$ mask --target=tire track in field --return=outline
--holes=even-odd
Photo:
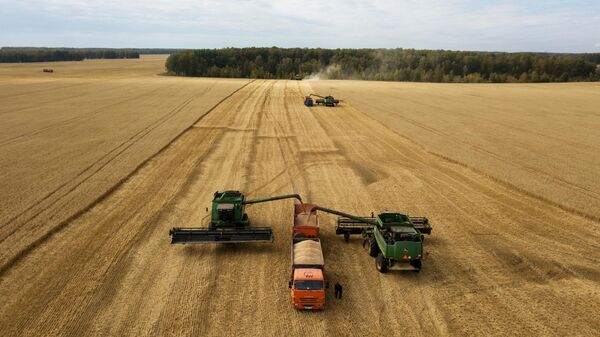
[[[308,186],[306,178],[298,162],[297,152],[300,147],[296,138],[291,139],[287,137],[276,137],[276,139],[279,151],[284,162],[285,170],[288,179],[295,194],[305,190],[305,196],[306,200],[311,200],[312,196],[309,188],[301,188],[300,186],[304,187]],[[283,92],[283,104],[285,116],[285,120],[289,125],[293,125],[293,124],[288,103],[288,98],[287,81],[285,81]],[[265,117],[271,122],[273,123],[275,133],[284,136],[286,135],[286,129],[278,119],[270,113],[267,113]],[[297,177],[301,181],[296,184]]]
[[[203,156],[203,160],[199,161],[195,164],[192,171],[187,176],[186,182],[182,185],[177,194],[160,212],[164,215],[164,222],[172,222],[170,216],[177,211],[180,202],[189,197],[190,194],[194,196],[202,194],[211,195],[212,191],[209,187],[205,187],[206,184],[201,183],[200,189],[196,188],[203,180],[207,179],[207,175],[214,179],[207,171],[206,162],[210,160],[213,156],[218,155],[222,148],[230,145],[224,143],[224,136],[229,132],[250,131],[243,128],[232,128],[214,127],[208,126],[200,128],[200,125],[194,125],[195,129],[207,130],[207,132],[218,132],[221,136],[216,139],[214,144],[209,149],[207,155]],[[134,306],[140,310],[127,310],[127,316],[115,328],[110,334],[125,335],[137,334],[128,322],[134,322],[138,320],[138,316],[148,298],[142,294],[132,299],[135,303]],[[178,271],[180,276],[175,278],[188,285],[183,286],[177,285],[173,288],[192,289],[196,289],[201,288],[195,284],[187,284],[196,281],[189,277],[191,273],[183,272],[198,266],[192,261],[188,261],[182,270]],[[211,261],[209,275],[217,275],[214,268],[218,268],[218,261],[214,253],[213,249],[205,246],[206,249],[199,249],[198,254],[189,257],[197,261],[200,253],[203,258]],[[232,99],[226,102],[231,108],[224,104],[219,107],[219,111],[227,113],[235,111],[248,110],[244,107],[249,103],[247,99],[238,99],[232,96]],[[152,331],[151,335],[160,335],[166,332],[159,333],[160,330],[159,321],[166,319],[164,318],[152,324],[149,330]],[[163,267],[163,264],[149,266],[150,271],[146,275],[158,273]],[[244,97],[248,97],[261,94],[257,94],[262,85],[258,85],[249,93],[244,93]],[[216,286],[217,279],[213,277],[208,280],[209,285],[202,285],[209,289]],[[200,247],[186,247],[185,249],[190,251]],[[205,265],[201,269],[205,270],[209,267]],[[178,295],[177,291],[174,291],[173,296]],[[159,317],[165,317],[162,311]],[[151,283],[153,280],[149,278],[146,280]],[[151,288],[151,284],[148,284],[148,288]],[[205,221],[201,221],[203,226]],[[204,256],[208,254],[212,254],[209,256]],[[235,156],[231,152],[230,155]],[[168,297],[172,297],[170,293]],[[202,200],[206,198],[199,198]]]
[[[132,251],[140,247],[151,234],[155,237],[166,238],[166,232],[152,232],[159,217],[170,209],[169,203],[180,194],[185,193],[194,172],[198,173],[198,165],[217,148],[223,131],[217,128],[207,130],[197,135],[188,133],[181,141],[175,142],[159,156],[126,182],[127,190],[117,190],[116,201],[110,197],[104,202],[98,205],[101,209],[94,209],[92,215],[83,218],[84,224],[97,232],[89,234],[86,230],[82,243],[76,242],[69,244],[70,247],[81,246],[80,251],[69,249],[52,268],[62,270],[75,263],[82,268],[51,281],[52,285],[45,285],[43,293],[47,298],[36,302],[42,304],[50,302],[53,307],[62,307],[61,300],[44,294],[60,293],[67,297],[78,297],[77,294],[85,294],[84,298],[78,300],[79,305],[69,312],[48,310],[45,305],[30,309],[38,317],[35,324],[40,329],[46,331],[66,331],[70,334],[81,335],[80,331],[92,331],[91,323],[101,310],[111,302],[125,275],[134,256]],[[99,224],[90,227],[89,222],[97,219]],[[40,296],[33,291],[27,297],[32,298]],[[103,263],[101,257],[110,257],[109,261]],[[147,197],[148,191],[152,191],[153,197]],[[79,287],[76,292],[68,287]],[[189,129],[196,133],[198,129],[192,129],[194,123]],[[87,240],[91,240],[88,246],[84,246]],[[78,289],[81,285],[90,289]],[[234,103],[239,105],[246,102],[240,101]],[[22,332],[23,326],[15,328]],[[235,114],[232,109],[226,114]],[[95,267],[99,262],[102,267]],[[159,264],[165,260],[157,260]]]
[[[175,325],[179,335],[203,335],[216,320],[211,318],[226,299],[216,302],[211,300],[212,296],[220,294],[219,290],[227,280],[227,272],[235,262],[229,262],[240,253],[236,247],[229,245],[225,247],[215,246],[185,247],[186,258],[193,260],[185,261],[182,267],[182,277],[177,279],[171,289],[185,289],[198,301],[189,301],[189,297],[175,291],[166,304],[167,310],[161,311],[160,316],[151,329],[153,335],[163,335],[172,331]],[[222,190],[226,186],[240,186],[245,185],[248,178],[248,169],[244,164],[251,160],[253,150],[245,151],[252,148],[256,140],[253,134],[244,131],[233,139],[230,132],[226,132],[212,156],[199,165],[194,173],[193,186],[188,186],[192,194],[182,199],[198,200],[198,195],[211,195],[214,190],[219,183],[226,185],[217,187]],[[250,93],[233,103],[234,107],[228,109],[234,113],[226,115],[233,119],[226,122],[230,124],[244,124],[234,129],[254,131],[254,127],[248,128],[258,122],[260,111],[264,106],[273,83],[262,82]],[[183,315],[176,324],[168,318],[178,314],[179,307],[185,307],[187,314]],[[222,164],[232,165],[233,170],[218,170],[214,164],[217,160]],[[203,262],[202,271],[194,270],[198,266],[196,261]],[[207,126],[208,129],[217,130],[224,128]],[[224,121],[212,121],[219,124]],[[239,167],[241,172],[233,168]],[[200,274],[198,279],[193,276]],[[207,274],[203,271],[208,269]]]
[[[74,98],[81,98],[82,96],[86,96],[93,95],[97,94],[96,88],[91,88],[93,89],[88,91],[78,92],[77,94],[60,97],[56,97],[48,100],[43,101],[39,100],[35,100],[35,104],[17,109],[11,109],[4,111],[0,111],[0,115],[5,114],[21,112],[27,110],[34,109],[38,109],[42,106],[49,104],[51,104],[68,101]],[[128,83],[123,85],[115,86],[110,86],[106,89],[101,92],[105,92],[117,91],[122,88],[129,87],[132,85]]]
[[[465,183],[456,179],[461,177],[459,173],[452,171],[448,171],[432,162],[432,158],[425,158],[407,147],[392,146],[391,144],[386,144],[389,149],[396,152],[403,162],[415,167],[419,171],[424,171],[430,169],[436,170],[425,175],[429,181],[422,181],[432,193],[437,194],[439,200],[446,200],[454,209],[458,209],[462,215],[462,220],[472,224],[477,224],[476,228],[487,229],[495,232],[499,228],[486,224],[487,222],[492,223],[496,222],[494,217],[484,212],[479,214],[466,211],[470,209],[477,210],[480,204],[486,204],[486,202],[481,200],[475,200],[468,195],[483,195],[491,200],[497,199],[497,195],[490,195],[484,191],[471,188],[471,183],[476,183],[475,185],[480,186],[475,182],[467,179]],[[500,289],[498,293],[503,300],[506,311],[509,312],[514,308],[519,306],[520,300],[512,294],[507,286],[502,284],[498,284],[494,279],[478,272],[478,276],[471,283],[475,282],[479,283],[485,280],[484,284]],[[481,255],[481,252],[489,251],[489,247],[487,247],[477,240],[476,236],[468,232],[470,239],[469,241],[475,243],[479,248],[472,252],[465,252],[467,256],[474,256],[479,255],[482,257],[477,259],[483,261],[495,261],[498,259],[495,255],[488,253]],[[539,237],[531,238],[513,236],[505,237],[505,239],[519,244],[519,247],[528,247],[528,243],[534,242],[542,247],[546,246],[543,242],[539,242]],[[515,313],[511,314],[514,321],[519,321],[523,315],[530,317],[524,321],[532,322],[535,321],[535,316],[531,309],[524,308],[527,312],[522,311],[517,317]],[[547,269],[543,265],[541,270],[535,265],[539,262],[533,261],[523,263],[530,266],[539,276],[545,275]],[[504,236],[510,232],[523,234],[516,225],[502,228]],[[514,207],[512,203],[508,206],[514,208],[513,212],[522,216],[536,217],[526,211]],[[585,275],[578,274],[576,271],[571,270],[566,266],[562,266],[568,275],[576,276],[585,278]],[[439,186],[445,186],[444,190],[452,190],[455,198],[451,199],[448,196],[441,192]],[[457,197],[459,201],[462,197],[468,203],[460,206],[458,201],[454,201]],[[545,329],[544,325],[537,324],[535,330],[539,332]],[[345,132],[360,134],[360,130],[354,131],[348,131],[349,125],[345,125]],[[452,240],[456,233],[453,231],[445,235],[451,234],[447,239]],[[458,241],[464,241],[465,237],[455,237],[454,239]],[[499,264],[500,268],[511,268],[503,264]],[[332,121],[327,129],[331,130],[331,126],[336,122]],[[560,251],[554,250],[554,254],[560,255]],[[464,293],[472,290],[469,288],[465,288]],[[552,260],[554,257],[546,257]],[[503,226],[507,224],[502,221]],[[549,297],[553,293],[548,293]],[[427,165],[432,163],[435,165]],[[430,182],[434,182],[433,186]]]
[[[474,167],[441,154],[428,150],[422,145],[407,137],[390,127],[369,116],[366,116],[372,120],[378,122],[385,128],[414,144],[423,150],[446,161],[469,169],[516,191],[527,195],[535,199],[555,206],[570,213],[595,221],[600,221],[600,217],[561,203],[557,202],[525,189],[517,186],[507,181],[497,178],[482,171]],[[534,174],[544,176],[551,180],[555,181],[557,185],[562,186],[568,189],[573,188],[589,198],[600,201],[600,193],[582,186],[577,185],[561,178],[532,167],[522,165],[504,158],[490,151],[473,144],[467,142],[457,141],[463,143],[478,152],[487,154],[500,161],[506,164]],[[396,117],[404,120],[409,123],[433,133],[441,137],[453,137],[445,133],[432,128],[396,113],[390,112]]]
[[[522,229],[515,223],[503,221],[502,224],[508,224],[514,228],[504,228],[504,232],[498,235],[502,235],[510,232],[515,233],[520,233],[524,238],[514,236],[505,238],[514,242],[520,242],[525,247],[529,247],[532,242],[539,243],[541,251],[548,247],[552,247],[556,242],[548,242],[549,246],[544,245],[542,242],[539,242],[540,239],[546,239],[545,237],[533,236],[528,233],[523,233]],[[456,178],[461,178],[460,174],[451,176],[446,172],[440,169],[438,174],[429,175],[439,182],[439,184],[445,184],[452,189],[454,185],[447,183],[453,181],[458,183],[458,186],[464,186],[460,191],[454,188],[455,193],[459,193],[465,196],[470,195],[465,191],[469,191],[471,186],[472,180],[470,180],[466,183],[459,182]],[[532,220],[544,212],[540,211],[534,208],[535,212],[527,211],[512,206],[512,202],[501,203],[512,209],[509,213],[521,214],[520,215],[525,218],[531,218]],[[537,267],[541,261],[531,261],[529,262],[524,262],[526,266],[536,273],[535,275],[539,275],[543,278],[549,270],[542,266],[542,271]],[[582,275],[573,270],[569,270],[568,267],[561,264],[560,269],[564,271],[558,272],[562,274],[567,273],[567,276],[575,276],[585,278],[585,275]],[[479,227],[486,228],[486,227],[493,232],[497,232],[497,228],[485,226],[485,222],[481,222],[480,218],[475,217],[470,220],[474,223],[479,223]],[[565,219],[559,219],[558,216],[553,214],[555,216],[555,220],[550,222],[542,221],[546,224],[561,224]],[[491,195],[485,191],[478,191],[477,194],[481,193],[492,200],[497,199],[498,194]],[[472,205],[471,209],[477,209],[478,202],[474,201],[467,197]],[[565,251],[554,250],[555,256],[560,256]],[[443,176],[445,175],[448,180],[438,180],[437,176]],[[564,226],[559,225],[555,227],[564,231]],[[489,246],[480,246],[482,250],[489,249]],[[494,222],[494,219],[488,216],[488,220]],[[483,188],[483,186],[476,183],[475,186]],[[539,226],[541,221],[539,221],[533,225]],[[518,201],[515,195],[511,199]],[[473,238],[474,242],[479,242],[477,239]],[[551,271],[556,268],[551,266],[550,269]],[[545,257],[551,259],[552,262],[553,257]],[[455,208],[460,208],[457,204]],[[573,235],[573,233],[569,233],[568,235]],[[467,177],[461,177],[465,179]]]
[[[83,86],[95,85],[99,83],[112,83],[116,79],[112,78],[111,79],[101,80],[95,80],[87,82],[80,82],[71,85],[55,86],[38,90],[34,90],[26,92],[10,94],[8,95],[0,96],[0,99],[8,98],[12,98],[21,96],[25,96],[38,93],[54,91],[62,90],[74,87],[78,87],[80,88]],[[57,79],[51,82],[44,82],[44,84],[51,84],[56,82],[60,82],[66,79],[63,78]],[[75,81],[79,81],[80,79],[74,78]],[[6,114],[8,112],[4,112],[0,114]],[[125,76],[120,78],[127,78]]]
[[[477,152],[488,155],[507,165],[521,169],[526,172],[539,176],[543,176],[550,180],[554,181],[556,185],[589,198],[600,201],[600,194],[594,190],[580,185],[539,169],[508,160],[501,156],[480,146],[464,141],[457,139],[451,135],[439,130],[430,127],[424,124],[409,118],[392,109],[385,110],[372,106],[370,109],[378,110],[386,114],[390,114],[416,127],[430,132],[444,139],[452,139],[467,146]],[[397,131],[382,123],[380,124],[422,148],[426,151],[440,157],[441,158],[471,169],[488,177],[520,191],[538,199],[550,203],[559,207],[564,210],[596,221],[600,220],[600,217],[556,201],[553,201],[540,195],[519,187],[507,181],[497,178],[464,163],[426,149],[421,145],[401,134]],[[420,101],[414,103],[431,106]]]
[[[242,248],[238,246],[224,245],[217,245],[212,251],[212,259],[214,278],[211,278],[212,285],[207,288],[208,293],[206,297],[210,298],[214,296],[219,298],[219,301],[211,301],[203,308],[198,308],[195,303],[199,316],[194,322],[192,330],[194,335],[202,335],[209,334],[218,329],[226,330],[214,325],[218,320],[216,313],[222,312],[223,306],[231,307],[233,302],[239,302],[239,298],[247,297],[247,287],[238,287],[238,295],[228,292],[230,282],[229,272],[235,268],[240,256],[252,255],[252,251],[257,253],[270,248],[263,245]],[[235,158],[233,167],[239,167],[241,172],[237,172],[231,177],[225,178],[227,186],[240,186],[242,191],[248,190],[252,185],[252,173],[254,169],[251,164],[255,164],[258,143],[257,132],[263,122],[264,117],[272,99],[272,93],[277,81],[265,81],[262,85],[261,92],[256,94],[256,97],[250,97],[242,106],[252,105],[249,109],[242,109],[248,117],[247,122],[237,117],[234,123],[242,121],[248,125],[254,125],[252,135],[243,134],[238,141],[239,146],[231,146],[237,153],[226,153],[227,157]],[[246,275],[243,271],[237,276],[241,279],[251,279],[254,277]],[[243,301],[238,307],[248,305]]]
[[[25,137],[33,136],[44,132],[58,128],[65,127],[74,122],[90,119],[97,114],[102,112],[106,109],[108,109],[118,105],[136,100],[153,94],[164,89],[159,87],[155,89],[133,97],[129,97],[119,101],[112,103],[91,111],[83,115],[77,116],[34,130],[18,135],[8,138],[4,140],[0,141],[0,147],[13,144],[19,140]]]
[[[481,114],[469,114],[457,109],[451,111],[452,114],[474,119],[478,119],[484,121],[488,124],[493,124],[502,126],[513,131],[515,130],[527,134],[534,134],[540,137],[555,141],[561,144],[566,144],[574,148],[579,148],[583,147],[594,150],[597,149],[589,145],[572,141],[568,139],[555,137],[550,134],[539,132],[521,127],[518,125],[526,125],[531,122],[518,116],[511,116],[511,120],[520,121],[520,123],[510,124],[482,116]],[[415,105],[428,107],[435,111],[440,109],[439,105],[429,103],[423,100],[407,99],[407,100]],[[503,110],[497,107],[488,107],[489,110],[502,112]],[[456,103],[461,101],[459,99],[455,99]],[[539,155],[546,155],[542,153],[536,153]],[[394,115],[401,113],[396,112]],[[456,138],[452,137],[455,141]],[[375,108],[378,110],[382,110]]]
[[[196,158],[193,165],[186,167],[186,172],[181,172],[181,165],[176,174],[170,173],[173,177],[180,177],[177,181],[172,182],[168,185],[174,185],[173,189],[166,200],[161,200],[162,208],[150,207],[142,200],[136,200],[145,204],[138,206],[140,210],[148,209],[145,213],[147,217],[141,224],[132,227],[130,222],[136,212],[126,209],[123,213],[114,215],[114,219],[122,221],[120,227],[130,226],[132,228],[127,232],[131,233],[127,240],[113,250],[114,255],[110,263],[105,266],[101,277],[102,281],[99,287],[95,288],[93,294],[83,301],[79,302],[77,319],[70,323],[65,331],[66,335],[79,336],[86,335],[91,330],[91,325],[101,309],[108,307],[116,295],[119,285],[127,274],[133,255],[151,237],[159,223],[158,219],[168,210],[181,195],[194,177],[192,173],[197,166],[216,149],[210,145],[207,150]],[[218,142],[217,135],[220,130],[209,130],[201,142],[210,142],[214,144]],[[163,185],[158,179],[153,182],[149,182],[148,185],[157,184]],[[160,188],[153,188],[149,187],[148,190],[157,190]],[[144,300],[143,296],[138,298],[140,302]],[[129,203],[126,208],[134,208]],[[128,210],[130,216],[125,216]],[[160,177],[167,177],[167,173]],[[168,170],[172,171],[170,165]],[[155,173],[154,178],[158,177]],[[193,145],[197,147],[198,143]]]
[[[186,106],[190,104],[192,100],[203,95],[210,90],[207,88],[199,94],[195,94],[160,117],[154,122],[150,124],[114,148],[77,174],[73,179],[64,183],[41,199],[34,203],[30,207],[18,214],[4,225],[0,225],[0,228],[11,223],[14,220],[49,198],[63,187],[81,177],[88,171],[108,157],[106,162],[86,177],[75,186],[68,191],[64,193],[53,202],[56,203],[61,198],[65,196],[70,192],[88,180],[95,174],[108,165],[121,154],[134,145],[144,137],[183,110]],[[27,223],[46,209],[43,209],[25,221]],[[4,240],[3,238],[0,243]]]
[[[47,281],[41,294],[39,289],[30,290],[24,297],[35,298],[38,305],[28,307],[28,313],[36,317],[35,325],[44,330],[57,329],[60,323],[60,330],[69,331],[65,335],[81,336],[87,334],[80,332],[90,325],[95,314],[111,301],[119,287],[132,257],[132,250],[139,247],[157,226],[157,220],[165,209],[155,204],[168,205],[181,188],[186,186],[182,182],[189,173],[189,169],[194,167],[212,151],[212,144],[218,141],[218,130],[209,130],[202,139],[183,140],[189,145],[186,152],[170,149],[164,151],[168,159],[159,163],[152,161],[141,169],[148,171],[148,166],[152,166],[152,174],[148,176],[134,176],[132,184],[145,187],[140,189],[132,189],[134,195],[129,203],[115,203],[98,211],[95,207],[90,212],[99,212],[83,219],[89,223],[80,225],[89,227],[93,233],[85,233],[83,237],[77,237],[83,241],[70,243],[69,247],[51,267],[56,270],[64,270],[62,275]],[[74,290],[69,287],[91,288],[77,291],[86,296],[77,301],[78,305],[70,313],[48,310],[48,306],[61,307],[65,304],[55,303],[64,300],[50,295],[60,293],[65,297]],[[186,155],[204,144],[205,152],[199,152],[194,164],[184,163],[187,159]],[[166,199],[145,196],[147,189],[165,194]],[[15,330],[22,331],[26,326],[17,326]],[[90,226],[89,222],[97,219],[98,223]],[[104,263],[99,257],[110,257]],[[85,281],[97,280],[86,285]],[[72,264],[78,267],[71,271]],[[111,200],[112,196],[108,196],[107,201]]]
[[[65,85],[58,87],[52,86],[51,88],[47,88],[38,90],[28,91],[28,92],[12,94],[8,95],[0,96],[0,99],[8,98],[12,98],[20,96],[28,95],[43,92],[62,90],[73,87],[84,85],[88,85],[96,83],[99,83],[96,81],[91,81],[89,82],[80,83],[69,85]],[[56,80],[52,82],[44,82],[44,84],[49,83],[59,82],[59,80]],[[102,82],[106,82],[108,81],[104,81]]]
[[[130,173],[123,177],[85,207],[75,212],[66,219],[60,222],[40,237],[18,250],[16,254],[7,258],[0,266],[0,277],[4,275],[7,271],[21,259],[55,234],[64,228],[73,221],[92,208],[96,205],[104,200],[126,181],[139,171],[146,164],[155,157],[166,150],[169,146],[179,139],[196,124],[213,111],[221,104],[238,92],[255,81],[251,80],[232,92],[219,101],[207,111],[202,114],[190,125],[179,133],[156,152],[137,165]],[[0,245],[5,239],[5,238],[0,241]]]
[[[485,196],[489,203],[495,204],[499,207],[509,208],[511,212],[515,212],[520,215],[520,220],[533,221],[541,216],[548,217],[553,220],[546,224],[553,226],[556,230],[564,229],[562,223],[565,218],[555,212],[549,213],[545,211],[541,210],[530,203],[525,202],[523,197],[529,197],[529,194],[524,194],[509,188],[507,189],[516,193],[506,193],[501,190],[494,190],[483,184],[479,181],[477,181],[448,168],[444,168],[437,164],[429,165],[425,167],[422,163],[432,161],[406,146],[403,151],[399,151],[398,148],[384,139],[379,139],[379,141],[385,144],[391,151],[396,152],[398,157],[402,158],[402,161],[422,169],[435,170],[435,174],[431,174],[431,179],[449,186],[460,185],[466,190],[471,190],[481,196]],[[577,237],[581,242],[585,242],[592,246],[594,240],[589,240],[584,234],[572,233],[571,236]],[[379,122],[360,112],[355,111],[364,118],[368,119],[379,125],[383,125]],[[487,178],[486,175],[474,172],[478,176]],[[446,181],[454,181],[454,185],[448,185]],[[444,180],[437,179],[441,176],[447,177]],[[547,230],[538,228],[538,231],[543,232]],[[562,209],[553,205],[547,205],[558,209]],[[515,227],[514,230],[518,231],[520,227]],[[537,224],[531,223],[532,228]],[[455,164],[452,160],[448,162]],[[414,143],[409,140],[410,144]],[[541,203],[545,205],[548,203]]]
[[[398,154],[402,157],[403,161],[406,161],[406,163],[410,163],[410,162],[415,160],[415,157],[405,157],[401,150],[394,147],[390,147],[390,149],[393,149],[399,152]],[[415,167],[422,166],[429,161],[422,159],[424,158],[418,158],[422,160],[414,162],[410,164],[421,164]],[[428,173],[427,177],[434,177],[438,183],[442,183],[445,181],[436,178],[438,173],[429,174]],[[447,198],[437,190],[433,187],[431,187],[432,191],[436,191],[440,197]],[[460,191],[461,195],[467,195],[469,189]],[[473,218],[473,222],[476,223],[478,222],[481,223],[481,219],[477,218]],[[468,214],[467,218],[471,218],[471,214]],[[445,182],[448,186],[452,187],[452,185]],[[357,134],[360,134],[360,131],[356,131]],[[453,203],[456,207],[459,205]],[[441,173],[445,173],[442,171],[438,172]],[[451,201],[450,198],[446,200]],[[474,202],[473,205],[477,205]],[[405,151],[407,149],[402,149]],[[426,185],[430,185],[429,183]],[[349,132],[352,133],[352,131]]]
[[[86,82],[87,81],[83,81],[75,84],[70,85],[56,86],[52,86],[49,88],[44,88],[37,90],[32,90],[30,91],[5,95],[0,96],[0,99],[7,98],[11,98],[33,94],[53,91],[62,90],[78,86],[86,86],[101,83],[111,83],[115,81],[115,79],[125,79],[129,76],[121,76],[119,77],[114,77],[107,79],[98,79]],[[61,77],[48,81],[42,83],[45,84],[49,84],[58,83],[65,80],[70,80],[79,81],[82,79],[77,77],[71,78],[59,78]]]
[[[434,129],[414,120],[396,113],[394,116],[418,127],[424,129],[441,137],[446,139],[450,138],[457,142],[465,145],[480,153],[484,153],[510,166],[516,167],[537,175],[541,175],[555,181],[558,185],[562,185],[568,187],[578,189],[579,192],[593,199],[600,201],[600,193],[588,188],[579,185],[539,169],[518,163],[504,158],[504,157],[482,147],[471,143],[454,138],[450,135],[442,131]]]
[[[44,197],[36,202],[4,224],[0,228],[10,224],[26,212],[39,205],[60,191],[65,186],[83,176],[88,171],[92,170],[95,166],[100,165],[80,181],[56,198],[52,200],[50,205],[46,206],[25,220],[24,222],[29,222],[56,203],[62,198],[84,183],[101,170],[108,165],[120,155],[153,130],[161,125],[188,105],[193,99],[189,98],[168,113],[162,116],[155,122],[144,128],[114,148],[80,172],[72,179],[64,183]],[[106,157],[107,161],[101,164]],[[0,240],[1,244],[6,238]]]
[[[351,249],[360,251],[352,254],[345,253],[341,255],[361,255],[359,259],[353,258],[333,257],[334,261],[342,259],[336,264],[347,263],[351,266],[345,266],[343,270],[348,269],[352,275],[364,275],[358,279],[346,275],[347,280],[341,280],[352,285],[348,291],[358,291],[363,295],[358,298],[372,298],[377,300],[359,304],[353,300],[350,304],[346,303],[342,312],[337,309],[327,309],[334,311],[331,322],[326,325],[325,334],[342,335],[356,333],[356,327],[365,325],[363,320],[350,314],[354,312],[373,313],[373,320],[368,326],[364,326],[361,334],[370,331],[379,331],[389,329],[394,332],[406,326],[417,326],[422,321],[428,319],[415,311],[416,303],[409,303],[407,299],[400,301],[390,294],[403,287],[413,288],[411,275],[405,275],[409,278],[402,279],[401,284],[396,284],[397,279],[380,278],[372,266],[374,261],[355,246],[350,249],[346,243],[328,240],[326,250],[337,251]],[[361,128],[357,130],[355,124],[346,124],[346,119],[360,125],[346,110],[340,107],[313,110],[317,125],[326,131],[334,145],[341,150],[319,154],[319,164],[325,167],[332,166],[336,170],[346,170],[351,172],[352,176],[343,175],[348,187],[339,189],[340,185],[332,182],[331,186],[339,188],[332,194],[346,200],[337,202],[337,206],[356,207],[352,204],[360,204],[353,213],[362,213],[357,209],[373,209],[376,204],[370,198],[367,187],[370,183],[365,183],[361,175],[354,168],[358,165],[356,157],[362,157],[361,151],[352,147],[353,152],[346,152],[336,139],[339,135],[355,135],[359,137],[365,131]],[[334,323],[337,317],[349,314],[352,319],[353,330],[346,330],[347,326]],[[393,312],[403,312],[402,324],[395,320]],[[419,336],[429,335],[426,331],[412,330],[412,335]],[[382,159],[371,154],[370,160],[374,161]],[[338,115],[344,115],[342,122],[336,120]],[[356,185],[359,189],[351,189],[351,185]],[[332,177],[341,177],[336,175],[330,170]]]
[[[0,324],[7,335],[212,335],[328,335],[335,336],[387,334],[391,336],[472,335],[593,335],[598,329],[598,270],[592,245],[599,235],[591,229],[571,236],[575,221],[590,222],[498,183],[493,179],[434,154],[348,104],[337,108],[305,109],[290,82],[278,82],[268,90],[268,81],[227,101],[198,125],[146,165],[66,229],[14,267],[0,284],[0,290],[9,304],[0,305]],[[296,184],[329,205],[362,212],[368,208],[403,207],[431,218],[435,235],[426,239],[425,248],[430,254],[421,273],[378,273],[355,237],[349,245],[333,234],[332,217],[320,217],[328,280],[340,280],[346,289],[343,301],[334,300],[331,291],[327,291],[327,309],[322,312],[297,312],[291,307],[285,277],[288,271],[289,237],[277,237],[275,244],[262,247],[168,247],[166,226],[198,221],[205,213],[197,208],[199,202],[208,201],[215,187],[223,184],[270,192],[289,189]],[[266,212],[249,210],[258,222],[272,221],[278,234],[291,231],[288,207],[262,206]],[[519,230],[524,220],[535,226],[538,219],[539,231],[525,232]],[[235,317],[235,324],[224,324],[223,317]],[[545,228],[559,237],[544,235]],[[577,256],[590,250],[590,257]]]
[[[516,235],[523,234],[519,229],[500,228],[489,225],[489,223],[498,223],[498,218],[484,212],[478,213],[478,206],[482,203],[469,197],[470,193],[469,189],[460,188],[461,185],[455,186],[450,182],[431,176],[440,185],[453,192],[452,197],[448,196],[447,192],[441,193],[428,184],[431,193],[437,193],[439,200],[444,200],[461,215],[462,222],[466,222],[480,231],[486,229],[498,237],[504,236],[504,240],[511,243],[509,251],[516,251],[522,259],[517,266],[512,266],[509,261],[498,256],[497,252],[507,251],[507,247],[491,245],[489,240],[483,241],[470,230],[455,230],[445,233],[446,239],[453,241],[460,241],[469,242],[469,246],[459,247],[464,255],[469,257],[469,261],[484,261],[488,264],[492,264],[497,272],[491,276],[477,264],[470,270],[465,270],[464,274],[473,274],[468,282],[460,282],[460,284],[470,284],[466,287],[455,284],[456,288],[462,288],[457,294],[466,294],[481,291],[497,294],[497,298],[488,310],[479,309],[486,312],[503,311],[503,318],[510,316],[504,323],[497,327],[509,326],[512,322],[519,322],[518,326],[525,331],[547,334],[559,327],[553,326],[549,331],[547,323],[539,323],[536,317],[542,314],[548,314],[548,309],[542,310],[537,303],[533,307],[525,305],[521,299],[520,286],[539,281],[552,282],[556,280],[556,276],[548,274],[547,268],[555,261],[555,257],[545,256],[544,265],[539,265],[540,261],[531,261],[525,252],[532,250],[531,243],[541,244],[542,250],[546,246],[538,242],[539,238],[527,239]],[[514,275],[523,280],[513,279],[505,282],[497,275],[503,271],[508,274]],[[552,298],[554,294],[551,289],[545,289],[546,298]],[[580,276],[564,267],[568,277]],[[569,308],[569,312],[574,313],[576,308]],[[515,235],[507,235],[512,231]],[[579,326],[587,323],[579,322]],[[508,223],[501,221],[503,226]],[[517,267],[526,269],[520,271]],[[549,303],[539,303],[545,306]],[[502,305],[502,310],[497,306]],[[536,326],[534,330],[532,324]],[[503,241],[499,239],[494,241]]]
[[[489,198],[489,202],[495,202],[502,206],[509,207],[514,211],[518,212],[525,218],[535,218],[534,214],[538,215],[551,216],[556,223],[560,223],[564,220],[560,215],[541,211],[534,207],[530,204],[523,201],[523,196],[532,197],[527,193],[522,193],[521,191],[505,186],[502,181],[497,181],[497,179],[490,179],[496,182],[500,182],[502,186],[516,193],[505,193],[498,190],[492,190],[479,182],[472,179],[457,172],[444,169],[438,165],[431,165],[426,168],[435,170],[437,172],[432,176],[436,177],[442,175],[460,184],[466,188],[479,192]],[[397,148],[385,140],[381,139],[386,145],[406,162],[416,166],[423,166],[422,163],[428,160],[423,155],[411,149],[407,148],[405,150],[412,154],[409,156],[404,152],[396,150]],[[428,153],[443,160],[467,169],[482,177],[490,178],[488,175],[478,172],[467,166],[445,157],[441,157],[437,154],[426,151]],[[502,203],[498,202],[502,198],[512,201],[518,204],[522,208],[513,207],[510,203],[506,202]],[[357,111],[362,116],[382,126],[383,124],[367,115]],[[406,138],[401,135],[397,135],[419,147],[421,146],[416,144],[411,140]],[[548,205],[561,209],[555,205]],[[437,182],[444,183],[442,179]],[[582,215],[575,214],[577,217]],[[542,204],[548,204],[546,201]],[[583,236],[579,239],[585,239]],[[516,196],[521,195],[521,197]]]
[[[256,125],[252,129],[252,136],[250,141],[251,145],[247,155],[248,160],[245,160],[246,165],[244,167],[246,177],[253,177],[253,169],[254,165],[252,165],[255,160],[258,144],[258,133],[262,123],[265,114],[266,106],[268,106],[271,100],[271,94],[276,83],[275,81],[272,81],[261,95],[262,97],[264,94],[264,98],[258,107],[253,107],[252,111],[259,115],[256,118]],[[243,185],[240,190],[243,191],[248,191],[249,187],[249,182],[246,178]]]

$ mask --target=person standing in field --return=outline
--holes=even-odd
[[[343,290],[342,286],[339,282],[336,282],[335,286],[334,284],[335,295],[334,293],[335,298],[342,299],[342,294]]]

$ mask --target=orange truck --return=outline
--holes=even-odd
[[[289,285],[291,292],[292,303],[296,309],[313,310],[319,310],[324,309],[325,303],[325,292],[326,286],[323,273],[324,265],[324,259],[320,239],[318,238],[319,230],[318,218],[316,211],[312,211],[314,205],[310,204],[295,204],[293,236],[291,251],[291,274]]]

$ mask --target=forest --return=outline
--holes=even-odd
[[[494,83],[517,82],[549,82],[596,81],[600,79],[600,72],[597,65],[600,61],[600,54],[515,53],[400,49],[332,49],[310,48],[272,48],[232,48],[187,50],[170,55],[166,63],[167,70],[171,75],[213,77],[230,77],[276,79],[289,79],[299,75],[303,77],[318,77],[324,79],[351,79],[392,81]]]
[[[81,61],[85,59],[109,59],[132,58],[139,58],[140,52],[133,49],[117,49],[95,48],[45,48],[23,47],[2,47],[0,50],[0,63],[38,62],[61,61]]]

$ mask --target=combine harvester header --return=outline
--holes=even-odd
[[[216,191],[212,203],[211,220],[208,228],[180,227],[175,227],[171,229],[169,233],[172,238],[171,244],[188,244],[221,243],[262,242],[273,242],[273,236],[271,227],[251,227],[249,219],[245,211],[245,205],[268,202],[285,199],[298,199],[302,205],[302,200],[299,194],[284,195],[250,200],[245,200],[245,196],[240,191],[224,191],[222,192]]]

